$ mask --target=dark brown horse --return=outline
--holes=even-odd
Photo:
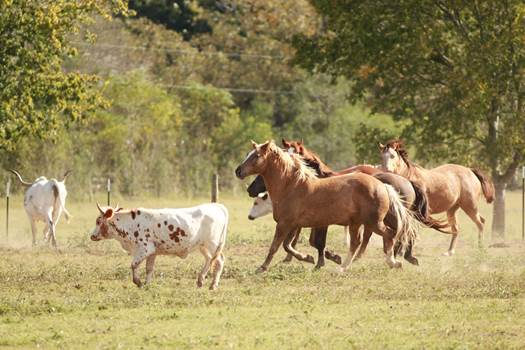
[[[405,243],[414,239],[416,234],[413,215],[404,205],[396,190],[371,176],[359,173],[319,179],[310,168],[305,165],[300,156],[288,154],[269,141],[260,145],[253,143],[253,149],[235,171],[240,180],[249,175],[258,174],[262,175],[272,200],[274,219],[277,223],[275,235],[267,257],[259,270],[265,272],[280,244],[283,243],[285,250],[300,260],[305,260],[305,256],[294,249],[291,244],[297,229],[301,227],[323,227],[335,224],[350,227],[350,248],[346,259],[342,266],[343,270],[350,265],[361,242],[358,230],[362,224],[366,229],[379,234],[383,237],[383,245],[387,264],[391,267],[400,267],[401,263],[395,260],[393,246],[398,241]],[[387,225],[385,218],[388,214],[395,217],[396,225],[395,229]]]
[[[322,162],[317,154],[305,147],[302,141],[289,141],[282,139],[283,146],[290,153],[297,153],[302,155],[308,165],[315,169],[322,169],[322,172],[328,176],[334,176],[359,172],[365,173],[374,176],[382,182],[390,185],[395,188],[404,200],[406,206],[414,211],[416,218],[424,225],[442,232],[449,233],[443,230],[449,226],[444,223],[434,219],[430,216],[427,197],[423,189],[418,185],[399,175],[390,172],[386,172],[373,165],[364,164],[351,167],[338,171],[333,171],[329,166]],[[356,258],[359,258],[365,251],[372,233],[364,231],[363,243],[362,243]],[[412,254],[413,242],[410,241],[404,256],[407,261],[417,265],[418,261]],[[400,249],[396,248],[396,254]]]
[[[449,248],[445,255],[454,255],[459,228],[457,222],[457,212],[460,207],[468,215],[478,228],[478,242],[481,244],[485,219],[479,214],[478,203],[482,193],[489,204],[494,200],[494,187],[490,179],[479,170],[453,164],[445,164],[432,169],[425,169],[409,161],[407,153],[401,140],[391,140],[385,145],[380,145],[383,169],[396,173],[418,183],[423,187],[428,198],[431,213],[447,213],[448,222],[452,230],[452,236]]]

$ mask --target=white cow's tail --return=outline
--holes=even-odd
[[[220,208],[223,210],[225,217],[224,225],[222,229],[221,235],[219,240],[219,244],[212,258],[211,264],[213,265],[215,261],[222,253],[222,251],[225,245],[229,220],[229,214],[227,208],[220,204]]]
[[[61,208],[64,213],[67,222],[69,223],[70,219],[72,216],[67,210],[65,207],[65,201],[67,194],[67,192],[65,192],[65,186],[62,190],[63,184],[63,183],[58,182],[58,181],[54,179],[50,181],[54,182],[53,183],[53,192],[55,199],[55,208]]]
[[[391,185],[385,184],[389,196],[390,204],[389,212],[396,217],[397,227],[395,238],[396,241],[400,241],[403,246],[409,245],[407,244],[416,240],[419,224],[414,214],[404,204],[399,194]]]

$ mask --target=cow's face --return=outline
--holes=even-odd
[[[96,220],[96,225],[95,229],[91,232],[90,239],[93,241],[97,241],[110,238],[111,234],[110,233],[110,223],[113,219],[114,209],[109,207],[100,208],[97,203],[100,213]]]
[[[268,193],[262,193],[254,200],[253,205],[249,213],[248,218],[251,220],[264,216],[272,212],[272,203]]]

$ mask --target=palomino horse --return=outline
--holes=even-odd
[[[426,226],[433,228],[442,232],[448,225],[432,218],[429,214],[427,197],[422,188],[409,180],[399,175],[389,172],[385,172],[372,165],[365,164],[354,166],[338,171],[334,171],[327,165],[321,161],[318,155],[305,147],[302,141],[288,141],[283,138],[282,143],[289,153],[296,153],[302,156],[307,164],[311,167],[323,172],[327,176],[335,176],[357,172],[365,173],[373,176],[382,182],[390,185],[396,189],[403,199],[405,206],[413,211],[417,219]],[[365,230],[362,244],[356,257],[356,259],[362,256],[369,242],[372,232]],[[413,242],[410,242],[403,257],[412,264],[418,265],[418,261],[412,254]],[[396,247],[395,253],[398,253],[400,247]]]
[[[405,177],[420,184],[424,188],[429,200],[430,212],[435,213],[446,212],[452,235],[449,249],[444,255],[454,255],[459,227],[457,223],[457,211],[460,207],[468,215],[478,228],[478,242],[481,244],[485,220],[478,212],[478,202],[482,192],[488,204],[494,200],[494,187],[490,179],[478,170],[454,164],[445,164],[432,169],[425,169],[409,161],[408,156],[401,140],[391,140],[385,145],[380,145],[383,168]]]
[[[258,174],[262,175],[273,202],[273,217],[277,224],[275,234],[267,256],[258,271],[266,271],[280,244],[283,243],[285,250],[300,260],[306,260],[305,256],[294,249],[291,245],[296,230],[301,227],[325,227],[332,225],[350,226],[350,248],[347,257],[341,267],[344,271],[352,262],[361,240],[358,230],[361,225],[383,236],[383,246],[387,264],[391,267],[401,267],[401,263],[395,260],[393,247],[396,241],[407,242],[416,238],[415,220],[410,211],[405,208],[399,195],[393,188],[368,175],[359,173],[327,178],[318,178],[312,169],[307,167],[300,156],[287,153],[277,147],[272,140],[261,145],[252,142],[253,149],[235,171],[238,178],[242,179],[249,175]],[[396,217],[396,230],[386,225],[384,220],[388,213]]]

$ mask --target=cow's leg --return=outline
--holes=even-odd
[[[43,230],[43,234],[44,242],[48,242],[49,240],[50,231],[49,230],[49,226],[46,224],[45,228]]]
[[[57,248],[55,230],[55,223],[53,222],[52,211],[50,211],[52,210],[48,211],[46,220],[50,232],[52,244],[55,249]]]
[[[150,255],[154,255],[156,251],[152,250],[148,250],[147,248],[143,248],[139,247],[136,251],[131,264],[132,276],[133,283],[140,287],[142,286],[138,272],[138,268],[144,259],[148,258]]]
[[[202,287],[207,274],[210,268],[212,260],[212,256],[207,248],[201,245],[200,250],[203,255],[205,259],[205,263],[201,271],[198,276],[197,282],[197,286],[198,288]]]
[[[146,259],[146,282],[144,283],[148,284],[152,281],[156,254],[150,254]]]
[[[212,283],[210,287],[210,290],[214,290],[218,288],[219,281],[222,274],[225,259],[223,253],[219,253],[215,260],[214,265],[213,278]]]
[[[37,230],[36,225],[36,221],[34,219],[30,218],[31,227],[32,235],[32,245],[35,246],[36,244],[36,232]]]

